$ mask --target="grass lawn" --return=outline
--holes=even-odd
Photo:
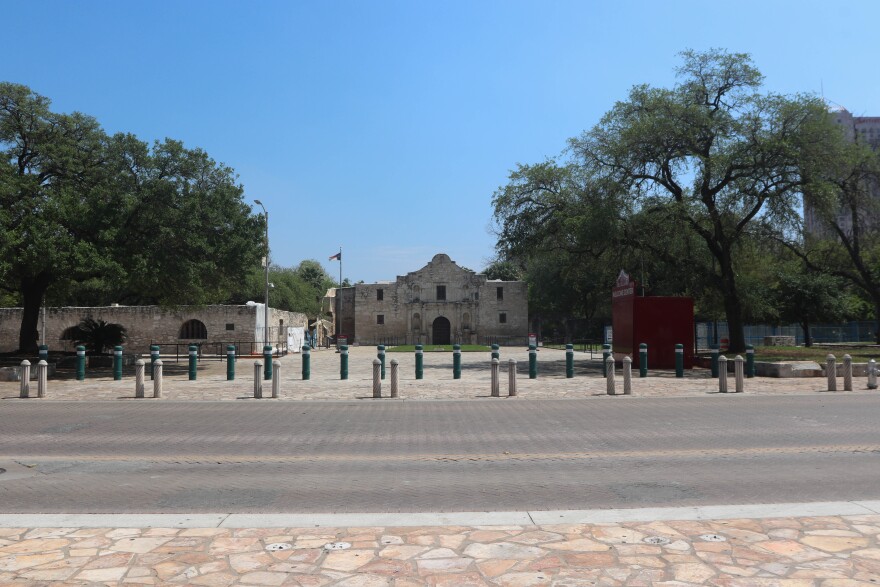
[[[866,362],[870,359],[880,360],[880,346],[867,344],[859,345],[824,345],[816,344],[812,347],[794,346],[759,346],[755,348],[755,360],[772,362],[783,361],[814,361],[823,365],[828,354],[833,354],[840,363],[844,354],[848,354],[852,357],[854,362]],[[735,358],[736,353],[725,353],[729,360]]]
[[[451,344],[449,345],[423,345],[424,352],[452,352],[453,348]],[[483,345],[461,345],[461,352],[491,352],[491,347]],[[386,347],[386,352],[415,352],[415,345],[397,345],[399,346]]]

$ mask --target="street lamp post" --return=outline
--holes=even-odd
[[[264,308],[264,334],[263,338],[264,346],[268,346],[268,331],[269,325],[268,321],[269,303],[269,252],[268,213],[265,207],[261,201],[257,199],[253,201],[262,208],[265,218],[266,229],[265,234],[265,256],[264,260],[265,272],[265,285]]]

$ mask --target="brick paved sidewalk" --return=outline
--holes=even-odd
[[[87,528],[0,528],[0,585],[207,585],[393,587],[546,586],[570,587],[608,585],[839,587],[880,585],[880,514],[790,518],[525,526],[481,526],[229,529],[225,528]],[[325,545],[341,542],[351,545],[346,550],[328,550]],[[269,550],[272,544],[281,544],[284,550]]]
[[[347,400],[372,397],[372,361],[376,355],[375,347],[356,347],[351,350],[349,380],[341,381],[339,374],[340,356],[331,350],[313,351],[311,360],[312,368],[311,380],[301,380],[301,356],[289,354],[281,359],[281,400]],[[511,357],[518,362],[518,400],[558,398],[606,397],[606,380],[602,378],[600,359],[591,360],[588,354],[576,353],[576,378],[565,379],[565,351],[543,349],[539,354],[539,378],[528,380],[528,355],[526,350],[503,348],[501,352],[501,396],[507,396],[507,362]],[[415,380],[413,353],[387,353],[386,362],[396,359],[400,362],[400,399],[464,399],[487,398],[490,394],[490,365],[488,353],[462,353],[462,379],[453,380],[451,353],[425,353],[424,380]],[[237,366],[237,379],[232,382],[226,381],[226,364],[218,361],[201,361],[197,381],[188,381],[185,363],[166,363],[163,394],[166,400],[241,400],[253,397],[253,359],[239,359]],[[134,399],[134,370],[127,369],[123,381],[113,381],[109,370],[90,372],[83,383],[67,378],[50,380],[46,399],[69,400],[107,400]],[[650,371],[647,379],[633,378],[633,395],[637,397],[667,397],[718,394],[718,382],[704,369],[693,369],[677,380],[671,372]],[[826,393],[826,380],[822,378],[797,378],[781,379],[760,377],[745,380],[745,394],[803,394]],[[18,399],[19,382],[0,382],[0,399]],[[853,393],[867,393],[865,377],[855,379]],[[623,393],[622,373],[617,368],[617,392]],[[270,397],[270,382],[263,382],[264,397]],[[387,377],[383,384],[383,394],[388,397],[390,382]],[[152,383],[146,380],[146,396],[152,396]],[[729,390],[735,390],[732,373],[729,380]],[[36,381],[31,384],[31,395],[36,396]],[[838,379],[838,389],[843,390],[843,380]]]

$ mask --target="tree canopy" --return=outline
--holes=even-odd
[[[206,303],[224,300],[234,283],[260,259],[262,220],[251,214],[233,170],[212,160],[202,149],[188,149],[170,138],[151,146],[129,134],[107,135],[94,118],[79,113],[61,114],[50,111],[50,101],[25,86],[3,82],[0,91],[0,287],[25,308],[18,341],[21,351],[36,350],[38,313],[47,295],[64,298],[82,287],[98,298],[114,295],[114,301],[173,305]]]
[[[591,129],[570,140],[563,163],[553,160],[533,165],[520,165],[511,175],[509,183],[496,191],[493,201],[501,256],[563,251],[574,255],[576,264],[583,259],[621,260],[647,256],[686,278],[678,284],[714,289],[730,327],[730,348],[735,351],[745,350],[743,331],[745,311],[738,275],[737,254],[759,226],[790,231],[797,223],[801,193],[810,179],[798,163],[821,129],[825,108],[820,100],[807,96],[783,96],[760,91],[763,78],[747,55],[713,50],[706,52],[685,51],[672,89],[637,85]]]

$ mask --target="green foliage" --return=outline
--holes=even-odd
[[[79,113],[63,114],[51,112],[49,100],[20,85],[0,82],[0,260],[0,289],[19,299],[24,308],[19,344],[22,350],[36,349],[36,326],[40,308],[46,298],[62,302],[73,298],[95,303],[157,303],[167,305],[212,303],[225,299],[242,274],[259,259],[263,225],[242,200],[243,191],[231,169],[212,160],[203,150],[185,148],[180,142],[168,139],[150,146],[129,134],[106,135],[95,119]]]
[[[779,273],[776,288],[776,300],[780,321],[787,323],[797,323],[802,327],[806,346],[812,346],[812,339],[810,333],[810,325],[822,322],[836,322],[845,318],[847,311],[845,297],[841,295],[843,285],[840,279],[826,274],[805,272],[796,268]]]
[[[109,323],[103,320],[86,317],[72,330],[71,337],[75,345],[84,345],[88,354],[102,354],[105,350],[109,350],[118,345],[122,345],[126,339],[126,330],[121,324]]]
[[[487,266],[482,273],[486,275],[487,279],[492,280],[515,281],[521,280],[522,276],[522,269],[512,262],[507,260],[496,260]]]
[[[269,280],[274,287],[270,289],[270,306],[281,310],[301,312],[313,317],[320,314],[322,299],[328,289],[336,285],[317,260],[304,260],[296,268],[288,268],[270,265]],[[265,276],[263,268],[256,266],[242,279],[227,301],[231,303],[242,304],[250,300],[263,302],[265,293]]]

